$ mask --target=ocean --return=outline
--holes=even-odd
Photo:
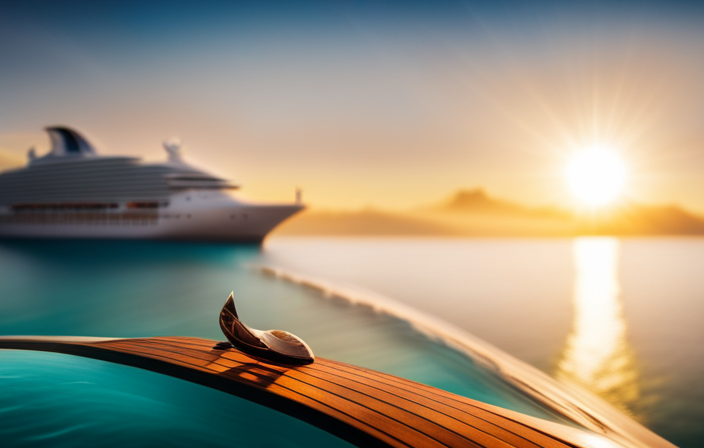
[[[704,238],[615,239],[611,238],[540,239],[377,238],[288,238],[274,236],[260,246],[156,242],[80,241],[6,241],[0,243],[0,335],[18,334],[129,337],[177,335],[223,339],[217,324],[218,311],[233,290],[241,318],[253,328],[283,328],[305,339],[317,355],[380,370],[556,422],[564,419],[520,393],[487,368],[423,328],[416,316],[432,316],[434,325],[460,329],[565,382],[577,382],[680,447],[695,447],[704,436],[704,360],[700,354],[704,339],[704,275]],[[12,406],[0,397],[0,410]]]

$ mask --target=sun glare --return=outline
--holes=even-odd
[[[625,184],[626,178],[626,167],[619,155],[614,151],[600,147],[594,147],[579,153],[574,156],[567,168],[567,179],[572,191],[579,200],[590,206],[602,206],[610,203],[619,197]]]

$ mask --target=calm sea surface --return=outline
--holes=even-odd
[[[321,238],[271,238],[264,246],[206,245],[149,242],[0,242],[0,334],[79,335],[125,337],[161,335],[183,335],[222,339],[217,323],[217,313],[232,289],[242,318],[255,328],[284,328],[304,338],[318,355],[393,373],[480,400],[560,422],[560,418],[519,393],[491,373],[460,354],[417,333],[406,322],[337,300],[325,300],[321,292],[263,274],[255,266],[271,266],[333,284],[377,293],[440,318],[565,381],[577,382],[629,413],[665,438],[683,447],[697,446],[704,437],[704,358],[701,351],[704,341],[704,239],[594,239],[560,240]],[[13,362],[17,372],[7,371],[9,352],[0,353],[0,387],[52,360],[39,357]],[[0,414],[33,399],[0,396]],[[7,441],[9,424],[0,424],[0,434]],[[36,430],[56,442],[50,428]],[[175,407],[167,401],[158,403],[163,409]],[[149,381],[140,377],[130,387]],[[12,432],[19,442],[23,435]]]
[[[267,263],[339,283],[360,286],[402,302],[462,328],[522,360],[562,380],[577,382],[609,401],[673,443],[683,447],[701,446],[704,430],[704,238],[617,239],[595,238],[534,240],[506,239],[290,239],[273,239],[262,254]]]

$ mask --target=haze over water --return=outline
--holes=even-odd
[[[700,321],[704,311],[704,282],[697,267],[704,263],[704,238],[621,239],[588,237],[575,239],[399,239],[357,238],[272,239],[263,255],[266,262],[329,281],[368,289],[439,317],[562,380],[577,382],[679,446],[697,446],[703,435],[700,422],[704,419],[704,365],[701,355],[704,333]]]

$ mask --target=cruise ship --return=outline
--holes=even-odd
[[[303,209],[300,198],[300,192],[296,192],[296,202],[289,204],[259,204],[240,201],[229,193],[239,186],[194,167],[183,160],[179,143],[173,140],[163,143],[168,159],[162,163],[146,164],[136,157],[99,155],[92,144],[78,132],[66,127],[47,127],[52,145],[50,152],[39,158],[32,148],[28,154],[29,161],[26,167],[0,173],[0,238],[49,238],[152,239],[239,242],[261,242],[268,233],[283,221]]]

